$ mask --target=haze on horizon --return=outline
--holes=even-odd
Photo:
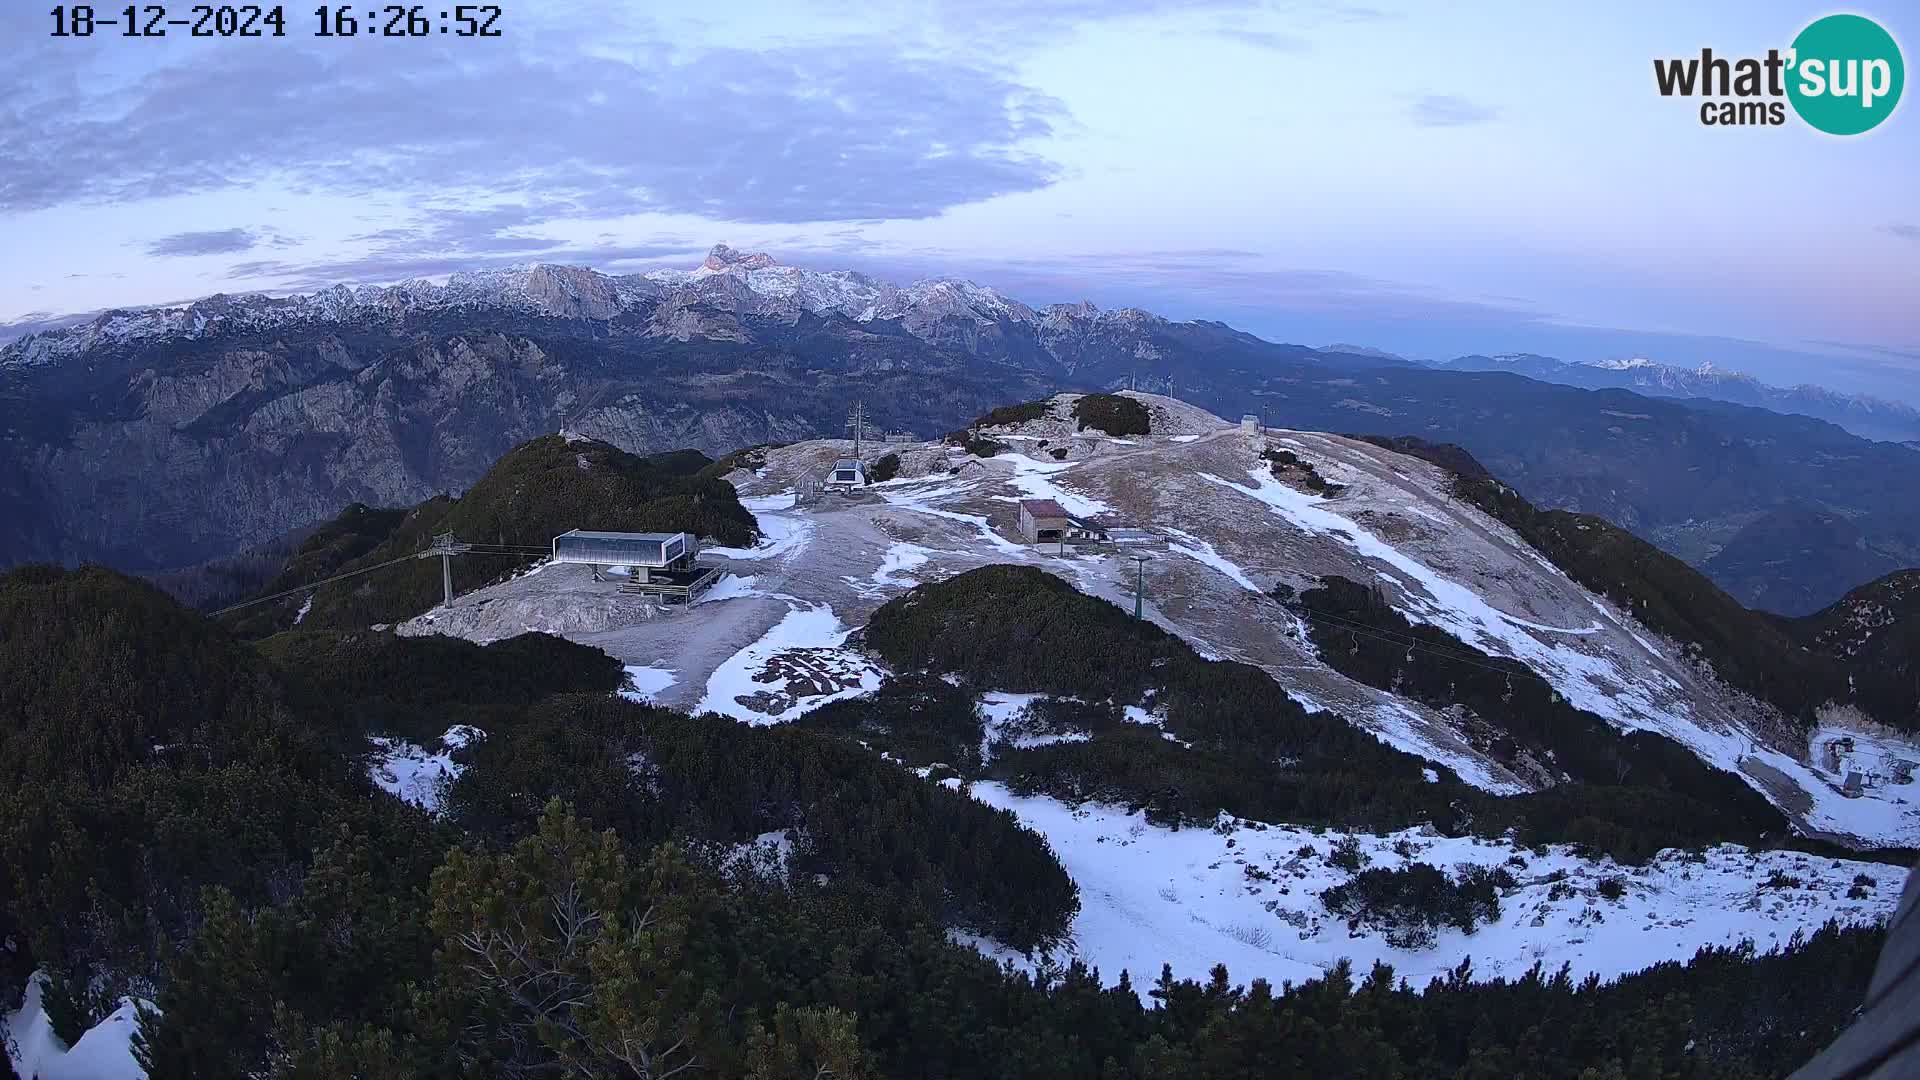
[[[1652,88],[1651,59],[1699,51],[1757,56],[1833,8],[1778,0],[1571,9],[1513,2],[1369,7],[1330,0],[1200,0],[1175,6],[1138,0],[925,0],[902,6],[744,1],[716,14],[526,0],[504,3],[502,40],[334,40],[310,38],[312,11],[290,6],[285,40],[50,39],[46,11],[9,4],[0,30],[0,323],[235,292],[392,280],[535,261],[582,263],[613,273],[694,264],[715,241],[813,267],[851,267],[889,278],[966,276],[1034,304],[1082,299],[1228,322],[1276,340],[1368,344],[1423,358],[1527,350],[1578,360],[1639,355],[1920,402],[1920,136],[1911,104],[1864,138],[1832,139],[1802,127],[1714,130]],[[1863,8],[1904,42],[1920,41],[1915,11]]]

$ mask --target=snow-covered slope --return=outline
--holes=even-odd
[[[43,988],[42,977],[37,974],[30,981],[20,1007],[10,1014],[0,1013],[0,1052],[12,1052],[14,1071],[25,1080],[144,1080],[146,1075],[134,1058],[132,1043],[140,1027],[135,1003],[129,1000],[84,1034],[70,1048],[57,1036],[41,1002]]]
[[[1726,686],[1681,648],[1575,583],[1499,522],[1450,497],[1443,473],[1424,462],[1335,435],[1275,431],[1253,438],[1184,402],[1145,394],[1154,433],[1129,439],[1075,429],[1064,394],[1050,417],[987,433],[1010,448],[987,460],[935,443],[901,447],[901,477],[854,495],[795,506],[791,492],[849,450],[843,441],[816,441],[772,450],[758,473],[735,477],[769,537],[759,550],[708,552],[733,567],[734,579],[692,611],[660,617],[604,603],[605,586],[578,567],[558,567],[470,596],[405,628],[403,632],[451,632],[481,640],[542,628],[602,647],[625,662],[671,670],[676,681],[654,696],[664,704],[772,719],[873,684],[874,676],[844,639],[875,607],[910,586],[997,561],[1033,564],[1130,610],[1134,604],[1135,552],[1146,548],[1144,612],[1206,655],[1256,664],[1301,703],[1339,713],[1396,747],[1427,757],[1490,792],[1519,792],[1539,783],[1502,765],[1453,714],[1355,681],[1321,662],[1298,616],[1266,595],[1280,584],[1304,591],[1333,574],[1378,587],[1406,619],[1439,627],[1487,653],[1522,661],[1570,701],[1624,731],[1647,730],[1670,736],[1719,768],[1737,773],[1807,831],[1878,845],[1920,843],[1920,800],[1906,781],[1846,791],[1844,761],[1822,750],[1769,706]],[[1017,502],[1050,498],[1091,523],[1144,530],[1149,542],[1082,552],[1027,545],[1017,531]],[[1340,489],[1330,497],[1277,480],[1260,455],[1269,448],[1297,454]],[[1895,736],[1881,736],[1877,761],[1920,761],[1920,750]]]
[[[403,630],[493,638],[543,628],[604,649],[646,675],[648,701],[760,723],[785,722],[818,705],[875,690],[883,674],[854,634],[876,607],[916,585],[992,563],[1027,563],[1131,611],[1138,554],[1144,554],[1144,613],[1207,655],[1258,664],[1294,699],[1333,711],[1493,792],[1520,792],[1534,781],[1507,770],[1446,712],[1355,682],[1321,662],[1294,612],[1265,594],[1281,583],[1301,589],[1332,573],[1379,586],[1407,619],[1439,626],[1488,652],[1524,661],[1568,698],[1623,730],[1659,730],[1749,781],[1805,827],[1885,844],[1920,839],[1920,799],[1903,787],[1844,793],[1844,771],[1920,758],[1912,743],[1892,736],[1805,739],[1756,701],[1727,689],[1669,642],[1572,582],[1499,523],[1449,497],[1440,472],[1423,462],[1332,435],[1277,431],[1253,437],[1183,402],[1143,394],[1153,432],[1124,438],[1077,429],[1063,394],[1047,417],[985,433],[1010,448],[985,460],[941,444],[898,445],[900,476],[857,493],[800,503],[793,493],[851,449],[842,441],[800,443],[767,452],[764,466],[732,475],[768,537],[756,548],[706,551],[730,576],[692,609],[601,618],[582,631],[575,613],[611,587],[580,567],[556,566],[468,596]],[[1640,868],[1417,831],[1354,841],[1371,865],[1506,866],[1517,880],[1496,922],[1471,935],[1444,929],[1428,947],[1398,948],[1377,927],[1350,928],[1326,912],[1318,893],[1351,875],[1326,860],[1335,837],[1289,825],[1223,819],[1218,828],[1169,831],[1115,808],[1021,797],[982,782],[970,790],[1045,835],[1080,886],[1083,907],[1066,950],[1097,964],[1109,981],[1126,967],[1143,986],[1169,961],[1179,976],[1199,976],[1224,961],[1238,978],[1306,979],[1340,958],[1384,959],[1415,980],[1473,958],[1481,974],[1516,974],[1536,962],[1609,976],[1745,938],[1766,946],[1828,921],[1884,919],[1897,899],[1901,874],[1881,864],[1722,847],[1696,857],[1669,853]],[[1049,497],[1099,525],[1144,529],[1146,541],[1081,553],[1026,545],[1016,528],[1018,500]],[[987,694],[981,701],[988,747],[1075,736],[1024,730],[1021,694]],[[1269,447],[1293,451],[1342,489],[1328,497],[1277,480],[1259,455]]]
[[[1688,959],[1701,946],[1751,941],[1763,951],[1832,921],[1869,923],[1887,920],[1897,905],[1904,876],[1897,867],[1788,852],[1751,852],[1729,844],[1694,855],[1669,850],[1645,866],[1626,868],[1584,858],[1559,845],[1538,851],[1497,842],[1439,836],[1416,830],[1384,836],[1353,836],[1223,817],[1214,829],[1168,830],[1121,809],[1014,795],[997,783],[972,785],[973,797],[1008,810],[1045,836],[1081,890],[1082,908],[1064,952],[1094,965],[1111,981],[1125,968],[1143,995],[1166,962],[1176,977],[1205,980],[1212,965],[1224,962],[1236,981],[1257,977],[1304,982],[1348,958],[1361,973],[1380,960],[1418,987],[1470,958],[1477,976],[1516,978],[1538,962],[1550,973],[1567,963],[1576,979],[1592,973],[1610,979],[1661,961]],[[1340,842],[1352,843],[1363,868],[1394,869],[1420,861],[1451,873],[1464,866],[1507,869],[1518,886],[1501,898],[1500,918],[1469,933],[1449,927],[1439,929],[1431,945],[1396,947],[1377,927],[1354,926],[1327,911],[1320,894],[1354,877],[1330,859]],[[984,950],[1024,962],[980,941]]]

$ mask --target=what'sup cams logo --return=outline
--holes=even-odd
[[[1787,106],[1812,128],[1836,136],[1859,135],[1883,123],[1897,107],[1905,81],[1902,55],[1892,35],[1873,20],[1855,14],[1835,14],[1818,19],[1799,32],[1787,50],[1769,49],[1764,58],[1728,59],[1704,47],[1698,57],[1653,60],[1656,85],[1662,97],[1700,97],[1699,121],[1706,126],[1779,126],[1787,122]]]

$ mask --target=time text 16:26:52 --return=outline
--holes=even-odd
[[[284,5],[181,5],[133,4],[117,10],[85,4],[55,6],[51,11],[53,37],[92,37],[98,35],[158,38],[173,36],[237,38],[285,37],[302,29],[298,20],[290,24]],[[497,5],[459,4],[368,5],[327,4],[314,9],[304,22],[310,36],[346,38],[500,37],[502,8]]]

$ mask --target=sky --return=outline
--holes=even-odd
[[[743,0],[720,5],[644,5],[593,0],[503,0],[498,39],[315,38],[313,6],[288,5],[286,39],[51,38],[50,5],[0,4],[0,319],[17,333],[54,316],[236,292],[302,290],[336,282],[384,282],[535,261],[585,264],[616,273],[693,264],[718,241],[806,266],[857,268],[889,278],[965,276],[1035,304],[1086,299],[1232,323],[1278,341],[1374,345],[1421,358],[1528,350],[1578,360],[1641,355],[1920,401],[1920,118],[1909,102],[1871,134],[1842,140],[1803,126],[1704,128],[1693,103],[1657,95],[1651,61],[1693,54],[1764,55],[1831,7],[1764,0],[1610,4],[1300,0],[906,0],[893,4]],[[1907,2],[1850,8],[1878,19],[1915,56],[1920,8]]]

